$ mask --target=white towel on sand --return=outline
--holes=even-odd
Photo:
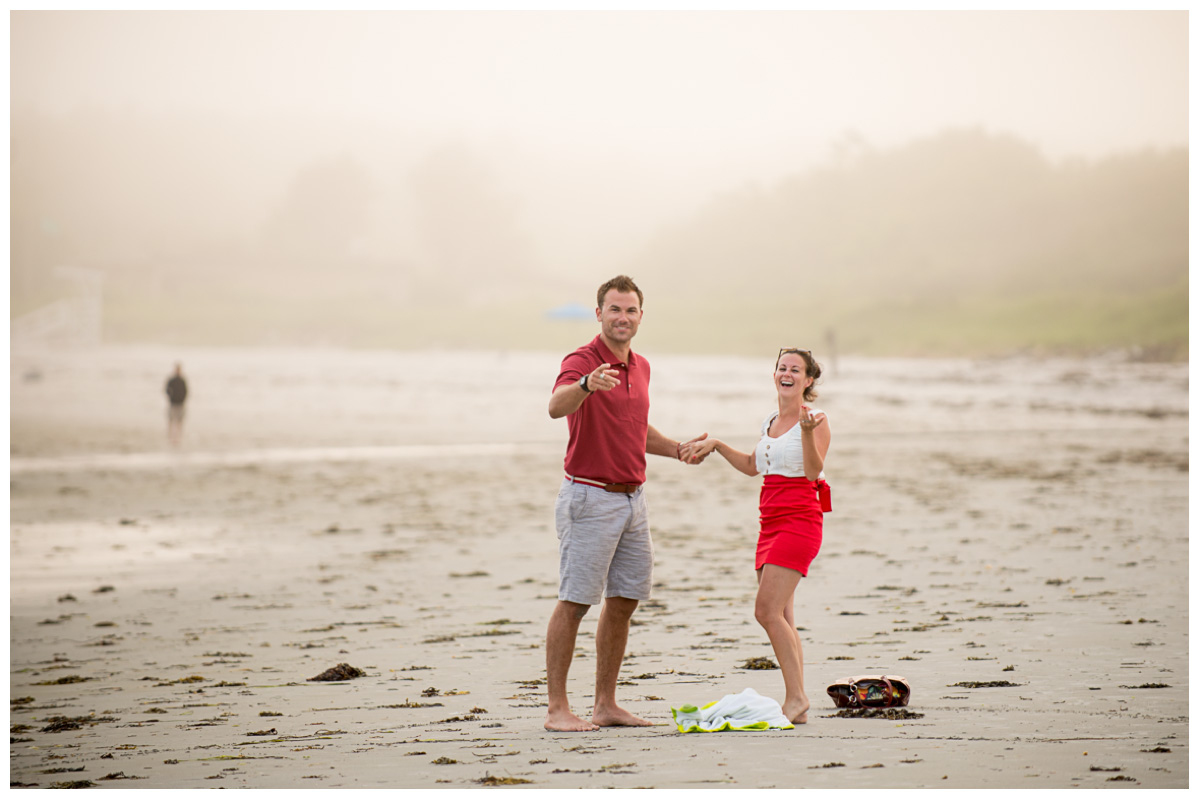
[[[693,705],[684,705],[671,711],[679,732],[713,732],[731,730],[793,729],[794,725],[783,715],[781,706],[773,699],[761,696],[754,689],[748,688],[737,694],[732,694],[699,708]]]

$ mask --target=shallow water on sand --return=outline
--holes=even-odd
[[[548,418],[545,407],[563,354],[528,352],[417,352],[108,346],[90,350],[13,352],[10,361],[11,468],[16,471],[46,467],[48,456],[157,453],[166,452],[164,384],[173,363],[180,360],[190,384],[183,455],[195,459],[202,453],[259,453],[266,459],[437,457],[437,447],[468,448],[478,443],[515,448],[565,443],[566,425]],[[842,358],[826,367],[815,406],[825,410],[838,437],[956,434],[964,432],[1090,429],[1109,427],[1156,429],[1158,421],[1187,419],[1188,365],[1130,363],[1112,356],[1092,359],[896,359]],[[669,436],[684,438],[705,431],[734,441],[755,439],[761,419],[775,407],[770,358],[652,355],[651,423]],[[110,462],[159,466],[162,460],[127,457]],[[325,454],[300,452],[325,447]]]

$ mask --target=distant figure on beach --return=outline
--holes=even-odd
[[[181,364],[177,362],[173,372],[166,383],[165,390],[169,402],[168,411],[168,440],[172,446],[179,446],[181,440],[184,415],[184,407],[188,392],[187,383],[182,374]]]
[[[759,582],[754,615],[769,637],[784,678],[785,694],[782,711],[794,724],[806,723],[810,702],[803,685],[803,652],[794,617],[794,592],[822,544],[823,514],[830,510],[830,492],[822,471],[831,440],[830,427],[825,414],[804,404],[818,396],[813,386],[822,369],[808,350],[784,348],[779,351],[774,376],[779,408],[763,421],[758,444],[753,453],[743,453],[714,438],[683,445],[683,457],[691,462],[702,459],[715,450],[731,465],[748,476],[766,474],[760,493],[760,529],[755,562]]]
[[[650,366],[646,359],[630,350],[642,318],[643,293],[629,277],[621,275],[599,286],[595,315],[601,331],[592,341],[564,357],[549,404],[550,418],[568,417],[569,437],[565,460],[565,477],[558,494],[555,508],[560,564],[559,599],[548,624],[546,654],[549,710],[543,727],[555,731],[592,731],[605,726],[645,726],[653,724],[617,706],[615,694],[632,616],[640,601],[651,598],[653,551],[644,492],[646,453],[682,460],[683,447],[705,439],[706,433],[685,444],[668,438],[648,423]],[[604,600],[596,634],[596,684],[592,720],[586,721],[571,712],[566,685],[580,623],[589,609]]]

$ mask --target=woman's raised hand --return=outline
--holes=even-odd
[[[823,412],[818,412],[814,415],[811,409],[806,406],[801,409],[800,424],[803,432],[811,432],[824,423],[826,416]]]

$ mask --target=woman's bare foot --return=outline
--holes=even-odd
[[[594,731],[599,729],[598,725],[584,720],[569,711],[556,713],[549,713],[544,724],[544,728],[549,731],[572,732],[581,732]]]
[[[620,726],[651,726],[655,724],[635,716],[619,707],[614,706],[609,709],[594,709],[592,722],[601,727]]]
[[[810,707],[810,702],[806,699],[792,702],[786,702],[782,708],[783,715],[789,719],[795,725],[807,723],[807,713]]]

